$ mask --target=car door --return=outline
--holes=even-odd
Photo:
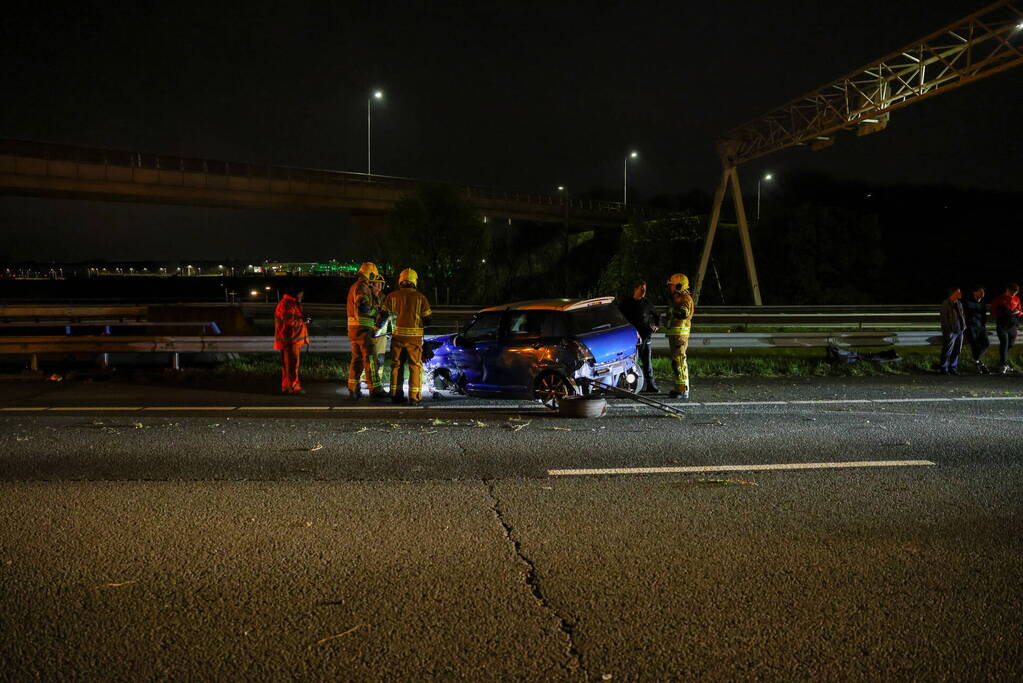
[[[471,395],[492,394],[499,390],[493,385],[489,375],[493,364],[493,358],[498,348],[504,311],[480,312],[461,333],[454,339],[453,350],[451,354],[456,380],[462,382],[467,393]]]
[[[545,371],[555,370],[566,374],[561,353],[561,341],[565,333],[562,313],[558,311],[542,310],[521,310],[508,312],[503,330],[500,349],[494,357],[491,372],[495,383],[503,387],[502,393],[509,398],[533,398],[537,377]]]

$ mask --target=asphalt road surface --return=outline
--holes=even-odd
[[[417,410],[346,403],[331,385],[313,386],[305,397],[280,397],[259,388],[171,387],[112,382],[0,383],[0,676],[6,679],[221,679],[386,680],[432,678],[562,680],[1015,679],[1023,657],[1023,513],[1023,378],[896,378],[701,382],[680,418],[617,401],[601,420],[567,420],[531,405],[446,399]]]

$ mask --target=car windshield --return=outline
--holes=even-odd
[[[460,335],[464,340],[473,342],[486,341],[492,341],[498,338],[502,313],[499,311],[493,312],[479,313]]]
[[[598,331],[620,327],[628,324],[615,305],[600,305],[569,311],[568,315],[572,335],[580,335]]]

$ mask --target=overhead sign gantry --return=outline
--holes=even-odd
[[[1001,0],[961,19],[889,55],[771,111],[728,132],[717,142],[723,170],[715,196],[696,278],[694,297],[699,299],[725,195],[730,185],[753,301],[758,306],[762,302],[737,169],[741,164],[793,146],[807,146],[815,150],[831,146],[840,131],[853,131],[860,136],[883,130],[892,111],[917,101],[987,77],[1023,63],[1023,0]]]

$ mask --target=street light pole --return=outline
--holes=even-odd
[[[627,177],[628,163],[630,159],[634,159],[638,157],[638,152],[632,150],[626,157],[624,161],[623,188],[623,205],[627,205]]]
[[[373,93],[372,97],[367,100],[367,175],[371,175],[371,107],[373,99],[382,99],[383,95],[382,91],[377,90]]]
[[[761,212],[760,213],[761,197],[761,183],[764,181],[769,181],[773,178],[772,174],[768,173],[758,180],[757,189],[757,211],[756,216],[757,224],[759,224]]]

